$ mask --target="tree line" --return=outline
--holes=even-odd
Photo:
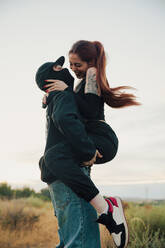
[[[45,201],[49,201],[50,199],[50,194],[48,188],[41,189],[40,192],[35,192],[35,190],[28,187],[24,187],[20,189],[12,189],[10,185],[5,182],[1,182],[3,183],[0,183],[0,199],[13,199],[22,198],[33,197],[37,197]]]

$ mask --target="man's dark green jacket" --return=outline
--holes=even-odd
[[[87,161],[91,160],[94,156],[96,151],[96,148],[94,144],[88,137],[83,123],[81,119],[77,105],[75,99],[74,94],[69,88],[63,91],[59,91],[51,92],[48,97],[47,102],[48,106],[47,107],[47,138],[46,143],[45,152],[56,144],[64,142],[65,143],[67,142],[70,146],[75,155],[80,162]],[[41,180],[48,183],[52,183],[55,179],[55,178],[45,165],[44,160],[44,156],[40,159],[39,163],[41,171]]]

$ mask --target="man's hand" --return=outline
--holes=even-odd
[[[98,158],[102,158],[103,157],[97,149],[96,152],[93,158],[89,161],[83,162],[83,165],[88,166],[92,166],[96,160],[97,156]]]

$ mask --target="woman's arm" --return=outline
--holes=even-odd
[[[77,103],[80,111],[83,116],[88,119],[94,119],[97,117],[100,106],[100,92],[96,79],[96,68],[92,67],[88,69],[86,77],[86,82],[84,91],[84,95],[82,98],[79,94],[75,94],[76,100]]]
[[[98,96],[102,95],[100,93],[100,89],[97,83],[96,78],[97,71],[95,67],[92,67],[88,69],[87,72],[86,77],[85,92],[83,93],[87,94],[89,93],[94,94]]]

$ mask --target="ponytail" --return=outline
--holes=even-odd
[[[132,94],[122,92],[122,90],[129,89],[134,89],[133,87],[127,86],[121,86],[113,88],[110,88],[108,81],[106,77],[105,69],[106,67],[106,58],[104,48],[102,44],[98,41],[95,41],[91,43],[93,43],[96,49],[97,53],[97,57],[95,63],[95,64],[97,71],[96,79],[100,90],[104,100],[107,104],[108,105],[114,108],[118,108],[130,106],[135,105],[140,105],[140,103],[136,101],[136,96],[135,96]]]

